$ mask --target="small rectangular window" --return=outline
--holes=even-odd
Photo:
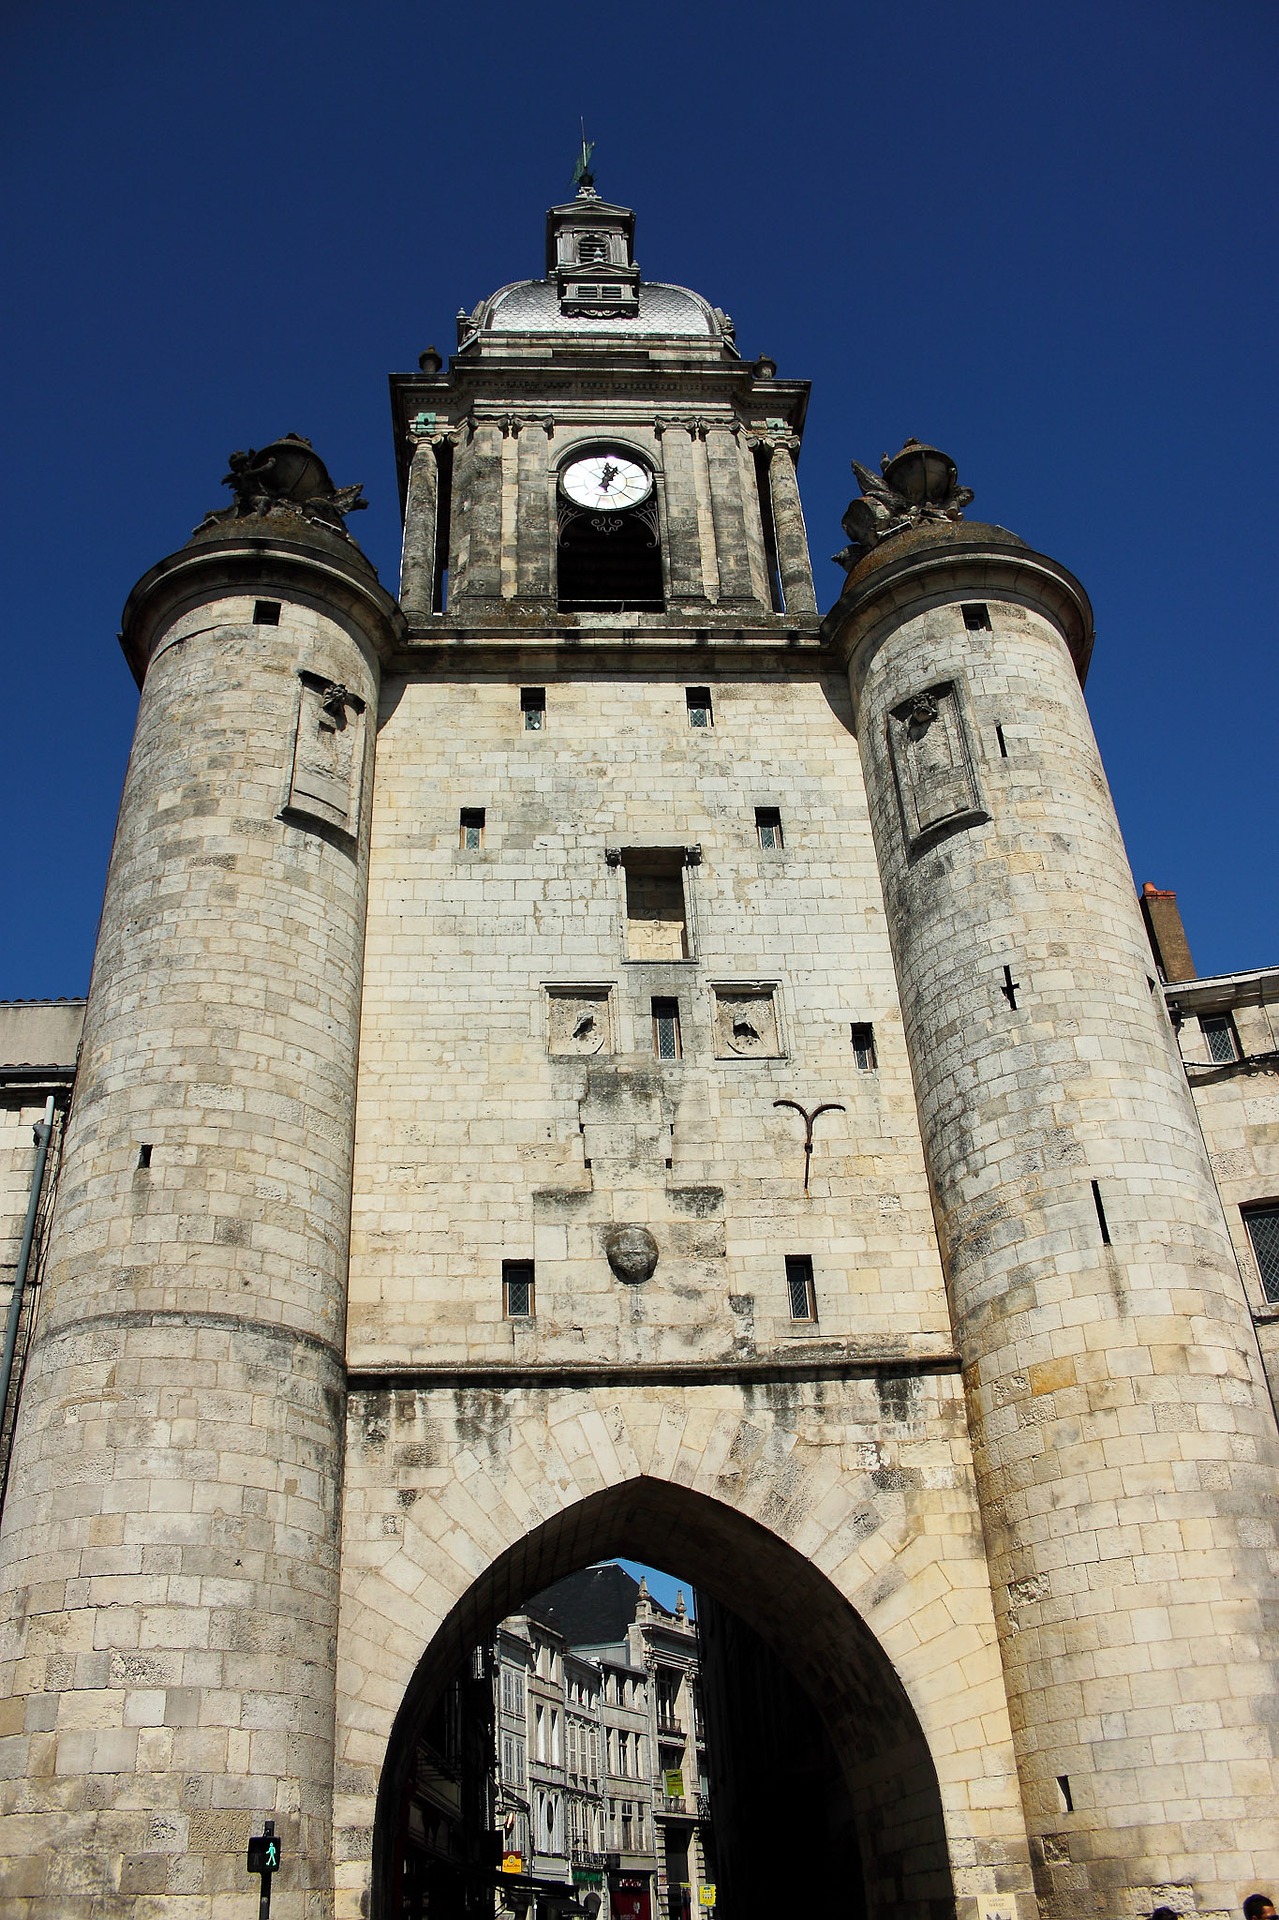
[[[654,1052],[659,1060],[678,1060],[681,1056],[681,1038],[678,1000],[673,998],[654,998],[651,1003]]]
[[[502,1262],[503,1308],[505,1317],[513,1319],[532,1318],[535,1313],[535,1273],[534,1262],[527,1260],[507,1260]]]
[[[607,262],[609,258],[609,242],[607,237],[603,235],[585,234],[580,237],[578,245],[578,260],[584,262]]]
[[[546,707],[545,687],[525,687],[520,690],[520,702],[525,730],[543,730]]]
[[[1201,1016],[1199,1022],[1210,1061],[1216,1064],[1229,1064],[1240,1059],[1241,1051],[1233,1019],[1230,1013],[1220,1015]]]
[[[460,812],[459,843],[462,850],[479,850],[483,844],[485,824],[485,808],[462,808]]]
[[[965,627],[970,631],[991,630],[991,623],[987,605],[983,603],[963,604],[962,610]]]
[[[785,1267],[791,1319],[795,1321],[816,1321],[816,1308],[812,1258],[805,1255],[794,1255],[785,1257]]]
[[[760,848],[768,850],[781,850],[783,846],[783,836],[780,810],[776,808],[756,807],[755,812],[757,832]]]
[[[710,728],[713,724],[713,713],[709,687],[688,687],[686,691],[686,702],[689,726],[696,728]]]
[[[1279,1204],[1268,1204],[1244,1209],[1243,1216],[1267,1301],[1279,1305]]]
[[[258,625],[279,626],[281,611],[281,602],[267,600],[256,600],[254,607],[253,624]]]
[[[873,1024],[858,1021],[850,1025],[851,1040],[857,1068],[866,1071],[877,1069],[877,1059]]]

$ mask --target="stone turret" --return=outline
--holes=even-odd
[[[1265,1607],[1268,1478],[1276,1464],[1276,1434],[1239,1273],[1162,998],[1080,685],[1092,638],[1089,602],[1070,574],[1001,528],[961,522],[967,498],[946,455],[910,442],[850,508],[850,579],[826,629],[847,660],[913,1075],[967,1399],[1017,1757],[1040,1893],[1049,1914],[1136,1914],[1164,1901],[1182,1912],[1236,1906],[1240,1886],[1273,1870],[1273,1706],[1279,1651]]]
[[[244,1845],[264,1814],[274,1818],[308,1915],[331,1910],[330,1837],[347,1245],[374,737],[380,669],[400,628],[400,614],[342,525],[359,489],[336,490],[308,444],[293,436],[232,462],[236,503],[145,576],[127,602],[122,641],[143,693],[109,874],[82,1055],[0,1544],[6,1732],[21,1735],[25,1809],[5,1821],[6,1911],[50,1916],[155,1894],[171,1914],[209,1915],[245,1892]]]

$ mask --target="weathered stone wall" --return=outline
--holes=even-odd
[[[949,1350],[949,1328],[863,793],[843,688],[810,667],[750,663],[729,674],[700,651],[680,670],[618,662],[594,666],[530,649],[516,668],[387,680],[380,737],[361,1057],[348,1354],[355,1367],[642,1360],[679,1364],[774,1353],[900,1357]],[[625,872],[605,857],[609,848],[698,847],[700,862],[683,867],[694,958],[646,963],[626,958]],[[716,989],[771,988],[782,1050],[777,1058],[730,1052]],[[651,1230],[661,1258],[647,1285],[621,1286],[604,1257],[608,1229],[629,1222]],[[595,993],[592,1053],[557,1035],[551,988]],[[503,1318],[502,1259],[536,1259],[536,1320]],[[795,1252],[814,1259],[818,1321],[791,1320],[783,1260]],[[679,999],[683,1058],[654,1059],[652,997]],[[841,1105],[816,1119],[809,1191],[804,1193],[804,1117],[775,1100]],[[684,686],[711,682],[714,727],[690,728]],[[850,1022],[875,1023],[879,1069],[857,1070]],[[519,684],[547,686],[545,728],[524,730]],[[760,848],[755,807],[780,809],[784,847]],[[485,808],[484,846],[460,846],[461,808]]]
[[[79,1076],[0,1542],[4,1778],[0,1873],[4,1911],[15,1916],[157,1912],[202,1920],[246,1895],[243,1847],[265,1813],[275,1817],[293,1864],[276,1904],[282,1916],[331,1910],[330,1832],[346,1255],[373,729],[361,731],[351,834],[281,810],[317,780],[320,810],[345,791],[296,750],[312,677],[376,711],[377,589],[346,585],[365,617],[334,613],[301,585],[309,560],[272,561],[258,542],[223,560],[194,546],[160,569],[133,623],[163,601],[113,851]],[[254,625],[254,591],[282,603],[279,625]],[[256,583],[237,592],[227,583],[238,567]]]
[[[997,530],[969,527],[949,542],[902,544],[844,602],[859,732],[923,1132],[969,1398],[974,1451],[1022,1785],[1041,1893],[1052,1913],[1142,1912],[1157,1903],[1226,1911],[1273,1865],[1275,1643],[1270,1566],[1276,1437],[1236,1263],[1153,971],[1116,822],[1064,634],[1069,579]],[[985,602],[991,630],[967,629],[961,603]]]

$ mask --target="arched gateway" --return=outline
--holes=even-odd
[[[615,1554],[677,1567],[769,1643],[812,1701],[831,1737],[854,1812],[859,1851],[840,1890],[848,1914],[933,1916],[954,1912],[956,1895],[981,1896],[968,1910],[995,1910],[1030,1879],[979,1537],[954,1519],[965,1503],[967,1479],[954,1374],[938,1374],[921,1393],[872,1372],[857,1380],[694,1386],[660,1400],[635,1387],[374,1393],[354,1405],[347,1483],[358,1569],[348,1561],[339,1652],[338,1782],[366,1788],[339,1804],[337,1841],[351,1856],[338,1875],[370,1898],[376,1920],[393,1917],[398,1835],[418,1729],[467,1653],[528,1596],[595,1559]],[[883,1447],[886,1403],[896,1438]],[[936,1436],[947,1430],[953,1442],[941,1459]]]

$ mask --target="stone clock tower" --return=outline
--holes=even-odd
[[[809,387],[741,354],[725,312],[639,270],[632,214],[589,182],[547,216],[545,269],[459,313],[456,351],[391,380],[405,532],[398,602],[379,584],[344,523],[359,501],[296,435],[232,458],[233,503],[142,578],[126,606],[123,644],[142,691],[0,1524],[0,1905],[19,1920],[81,1914],[213,1920],[248,1910],[245,1843],[268,1817],[282,1842],[276,1920],[487,1920],[513,1911],[450,1719],[494,1623],[573,1569],[619,1553],[673,1569],[741,1618],[818,1710],[835,1759],[810,1814],[841,1866],[812,1903],[853,1920],[1135,1920],[1155,1907],[1223,1916],[1275,1870],[1274,1421],[1242,1279],[1141,920],[1081,692],[1093,631],[1080,583],[1004,529],[971,521],[953,462],[915,440],[858,479],[842,597],[820,618],[796,478]],[[721,1920],[760,1920],[761,1849],[786,1848],[779,1831],[721,1832]],[[685,1858],[705,1797],[650,1768]]]
[[[633,256],[634,214],[585,191],[547,215],[547,278],[513,283],[458,318],[458,353],[447,375],[433,350],[423,356],[423,373],[391,381],[398,442],[407,471],[402,605],[414,624],[440,612],[462,625],[550,618],[549,631],[574,630],[584,617],[604,616],[607,630],[670,631],[683,622],[721,633],[725,621],[813,627],[817,612],[795,469],[808,383],[778,380],[771,361],[743,362],[729,317],[686,289],[642,280]],[[622,468],[613,492],[581,486],[590,460]]]

